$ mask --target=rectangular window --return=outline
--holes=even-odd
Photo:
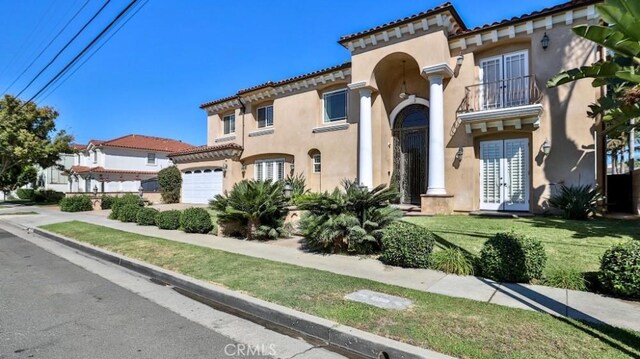
[[[313,169],[314,173],[320,173],[321,171],[321,156],[320,154],[317,154],[313,155]]]
[[[259,181],[264,181],[269,180],[278,181],[284,179],[284,159],[279,159],[277,160],[262,160],[254,162],[255,170],[255,179]]]
[[[223,134],[228,135],[226,134],[231,134],[235,133],[235,115],[231,114],[233,115],[228,115],[223,117],[223,125],[224,129],[223,130]]]
[[[93,163],[97,163],[97,151],[93,150],[91,155],[92,157],[92,161]]]
[[[156,154],[154,153],[148,153],[147,156],[147,164],[152,165],[156,164]]]
[[[347,119],[347,89],[327,93],[323,94],[324,106],[324,122],[331,122],[343,120]]]
[[[266,106],[257,109],[258,128],[261,128],[273,126],[273,106]]]

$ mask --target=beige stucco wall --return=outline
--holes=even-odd
[[[546,206],[545,202],[554,184],[595,184],[597,179],[594,146],[594,121],[587,117],[588,105],[597,99],[598,90],[592,88],[589,79],[554,89],[546,89],[546,80],[562,70],[584,65],[598,60],[594,45],[575,37],[570,29],[572,25],[555,24],[553,29],[538,30],[493,43],[489,41],[480,47],[472,46],[463,51],[464,61],[453,78],[445,80],[444,100],[445,172],[447,191],[453,195],[453,208],[458,211],[470,211],[479,209],[479,144],[481,140],[523,137],[529,139],[530,185],[531,211],[542,212]],[[229,169],[224,180],[224,188],[229,189],[233,183],[244,178],[253,178],[253,160],[268,158],[286,158],[285,173],[289,175],[291,162],[295,167],[294,173],[303,173],[311,190],[332,190],[345,178],[356,178],[357,171],[359,102],[358,91],[350,92],[348,129],[314,134],[313,129],[322,126],[322,92],[346,87],[349,82],[365,82],[375,89],[372,99],[374,184],[390,182],[393,166],[392,135],[390,113],[403,101],[399,96],[402,79],[402,61],[404,61],[407,91],[420,98],[429,99],[429,82],[421,74],[421,68],[447,62],[453,69],[460,51],[450,52],[444,30],[435,30],[428,34],[390,43],[367,51],[356,51],[352,57],[352,75],[343,81],[315,89],[309,89],[277,96],[267,102],[246,104],[246,114],[236,108],[236,133],[234,142],[245,147],[239,161],[228,160]],[[530,70],[543,94],[543,111],[539,129],[527,124],[519,130],[508,128],[500,132],[490,129],[485,134],[477,131],[467,135],[463,126],[456,127],[456,111],[465,94],[465,87],[479,83],[478,64],[480,58],[516,51],[528,49]],[[250,138],[249,133],[258,129],[254,109],[270,102],[274,107],[273,133]],[[208,115],[208,145],[218,145],[215,139],[222,136],[221,117],[230,112]],[[316,150],[322,154],[322,174],[313,174],[309,153]],[[222,165],[222,160],[192,164],[178,164],[179,169]],[[540,152],[541,144],[548,139],[552,145],[551,154],[545,157]],[[540,40],[546,31],[551,41],[546,51],[541,48]],[[461,146],[464,150],[462,161],[455,161],[455,154]],[[247,165],[245,176],[241,176],[241,162]]]

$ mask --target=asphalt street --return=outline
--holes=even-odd
[[[248,347],[199,324],[189,320],[155,303],[71,263],[5,231],[0,230],[0,358],[218,358],[250,358],[262,356],[245,355],[249,353],[273,354],[268,344],[258,349]]]

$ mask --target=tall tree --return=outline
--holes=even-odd
[[[51,107],[39,107],[33,102],[24,102],[17,98],[6,94],[0,101],[0,177],[5,182],[12,178],[18,179],[21,170],[36,165],[44,168],[52,166],[58,161],[60,153],[73,153],[69,146],[73,138],[64,131],[57,131],[55,121],[59,114]]]
[[[596,5],[597,11],[606,25],[578,25],[573,28],[574,33],[607,49],[609,56],[605,59],[590,65],[561,72],[548,81],[548,87],[554,87],[584,78],[592,78],[594,87],[607,86],[607,93],[590,106],[589,116],[594,117],[601,116],[607,125],[607,132],[617,134],[639,126],[640,122],[634,123],[630,120],[640,117],[640,0],[605,0],[604,3]]]

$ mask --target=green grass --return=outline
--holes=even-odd
[[[561,270],[572,270],[582,272],[598,271],[600,258],[605,251],[613,245],[627,240],[640,240],[640,221],[605,219],[600,218],[587,221],[566,220],[561,218],[540,216],[529,218],[494,218],[460,215],[451,216],[415,217],[406,220],[426,227],[436,234],[438,242],[441,247],[457,246],[475,255],[479,253],[485,241],[497,232],[514,230],[519,233],[525,234],[540,240],[544,245],[548,258],[545,274],[549,274]]]
[[[640,356],[640,333],[561,318],[535,312],[417,291],[352,277],[205,248],[117,230],[87,223],[75,221],[42,226],[47,230],[141,260],[262,299],[374,333],[455,356],[469,358],[624,358]],[[344,300],[344,295],[359,289],[368,289],[409,298],[416,304],[404,311],[387,310]]]
[[[0,216],[17,215],[31,215],[38,214],[38,212],[32,211],[17,211],[15,212],[6,212],[0,213]]]

